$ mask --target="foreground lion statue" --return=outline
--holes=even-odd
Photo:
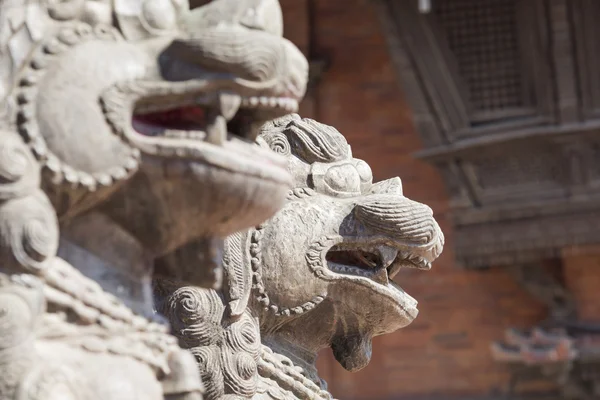
[[[286,157],[294,180],[294,189],[289,192],[287,204],[270,220],[249,232],[231,235],[226,241],[223,258],[225,273],[223,292],[182,285],[168,280],[159,280],[154,284],[158,309],[169,318],[176,335],[196,356],[209,399],[241,398],[264,399],[331,399],[315,368],[315,361],[318,350],[331,346],[338,362],[348,370],[355,371],[367,365],[370,359],[372,337],[394,331],[411,323],[417,314],[417,302],[392,281],[401,268],[429,269],[443,249],[444,237],[428,206],[404,198],[399,177],[373,184],[371,170],[365,162],[354,158],[344,137],[334,128],[292,114],[265,124],[257,142]]]
[[[217,0],[191,11],[185,0],[4,0],[0,2],[0,302],[0,399],[126,399],[201,398],[202,388],[193,356],[181,349],[162,321],[152,321],[151,273],[155,263],[160,274],[205,287],[218,286],[217,259],[220,245],[218,238],[259,223],[272,215],[284,202],[291,180],[283,158],[252,144],[260,123],[295,110],[306,88],[308,62],[291,43],[282,38],[281,11],[276,0]]]

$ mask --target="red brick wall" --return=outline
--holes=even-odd
[[[596,322],[600,320],[600,303],[599,299],[600,289],[600,246],[578,246],[563,250],[563,267],[565,283],[573,297],[577,310],[578,318],[583,321],[590,322]]]
[[[447,199],[440,176],[432,166],[414,159],[411,155],[422,146],[411,122],[411,114],[394,71],[373,5],[370,0],[315,0],[316,10],[314,51],[330,58],[331,66],[303,106],[301,113],[338,128],[347,138],[353,149],[354,156],[366,160],[371,166],[377,180],[400,175],[406,196],[432,206],[447,238],[445,253],[429,272],[408,271],[397,278],[398,282],[420,302],[420,315],[412,325],[397,333],[375,339],[372,363],[361,372],[353,374],[343,371],[328,353],[319,360],[319,368],[334,395],[341,399],[385,399],[422,395],[484,394],[503,388],[507,382],[506,369],[490,360],[489,345],[494,340],[501,339],[504,329],[510,326],[527,327],[539,321],[546,312],[500,269],[493,269],[483,272],[467,272],[454,264],[452,250],[452,232],[447,215]],[[307,0],[280,0],[284,9],[286,36],[307,53],[309,46]]]

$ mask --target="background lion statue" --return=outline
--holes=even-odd
[[[348,370],[355,371],[367,365],[371,356],[371,341],[373,336],[392,332],[409,324],[417,315],[417,302],[392,281],[401,268],[429,269],[443,249],[444,237],[429,207],[405,198],[399,177],[373,184],[371,170],[364,161],[353,158],[345,138],[334,128],[292,114],[264,124],[258,139],[259,143],[286,157],[289,170],[294,178],[294,188],[288,193],[288,202],[274,217],[250,231],[232,235],[226,241],[223,260],[225,270],[224,289],[220,292],[182,285],[168,280],[159,280],[155,286],[158,309],[170,319],[176,337],[196,356],[209,399],[242,398],[265,399],[331,399],[315,368],[315,361],[318,350],[331,346],[337,360]]]
[[[207,287],[218,286],[217,264],[209,261],[219,253],[219,238],[254,225],[271,216],[284,202],[291,180],[283,158],[252,144],[261,123],[296,110],[305,90],[309,66],[299,50],[282,37],[282,13],[276,0],[217,0],[191,11],[186,0],[1,0],[0,5],[0,329],[0,399],[126,399],[201,398],[202,387],[192,355],[180,349],[163,322],[153,322],[151,275],[155,262],[163,275]]]

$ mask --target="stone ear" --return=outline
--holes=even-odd
[[[248,233],[238,233],[228,236],[225,242],[223,253],[223,283],[224,287],[223,294],[231,317],[238,317],[243,314],[247,308],[252,288],[252,278],[251,261],[248,252],[248,246],[250,237]]]

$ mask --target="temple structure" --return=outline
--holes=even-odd
[[[401,332],[375,341],[372,364],[353,377],[340,370],[323,354],[321,367],[335,396],[358,399],[423,398],[512,398],[557,398],[573,396],[574,391],[563,392],[567,381],[594,380],[596,341],[600,320],[600,269],[598,179],[596,92],[597,34],[598,5],[593,1],[484,0],[376,1],[283,0],[287,36],[302,49],[312,63],[327,66],[314,87],[310,87],[301,112],[339,128],[353,145],[355,156],[368,160],[376,177],[402,176],[404,186],[416,200],[432,205],[447,238],[447,245],[434,273],[422,279],[408,273],[397,275],[397,281],[420,300],[421,317]],[[535,357],[538,363],[560,366],[567,361],[556,360],[553,345],[532,344],[533,352],[506,345],[505,331],[515,329],[528,337],[534,332],[558,332],[572,342],[573,353],[566,352],[573,366],[564,380],[556,374],[535,374],[511,387],[515,366],[528,364],[517,359]]]

